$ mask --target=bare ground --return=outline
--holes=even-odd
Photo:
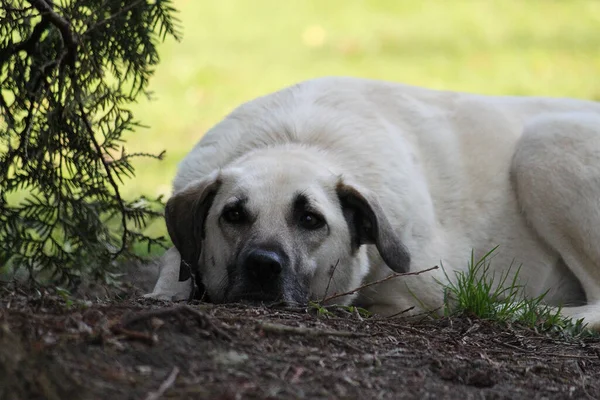
[[[173,304],[139,299],[139,291],[132,289],[120,294],[121,300],[67,303],[57,295],[34,296],[11,284],[0,286],[0,399],[237,399],[400,399],[404,398],[467,399],[573,399],[600,398],[600,340],[596,338],[574,340],[539,334],[533,331],[469,318],[406,320],[399,317],[389,319],[365,318],[340,308],[325,317],[308,308],[295,310],[237,305]]]

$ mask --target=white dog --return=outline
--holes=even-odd
[[[243,104],[208,132],[181,163],[166,211],[167,228],[175,246],[164,255],[160,276],[151,298],[185,299],[190,293],[190,271],[212,301],[280,301],[295,303],[343,292],[397,272],[425,269],[442,263],[445,269],[391,280],[337,300],[346,303],[354,301],[376,313],[389,315],[416,305],[413,312],[442,308],[444,283],[466,269],[472,250],[477,258],[497,246],[490,272],[515,274],[519,265],[518,283],[525,285],[527,296],[537,296],[550,289],[544,300],[551,305],[563,305],[564,315],[584,319],[592,326],[600,329],[600,104],[588,101],[525,97],[493,97],[432,90],[391,83],[349,78],[323,78],[308,81]]]

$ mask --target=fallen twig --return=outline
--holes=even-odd
[[[416,307],[414,306],[412,306],[408,308],[400,311],[385,318],[388,319],[392,319],[399,316],[411,311]]]
[[[381,319],[376,320],[369,320],[368,322],[374,325],[379,326],[385,326],[390,327],[396,329],[407,331],[420,336],[424,336],[432,338],[439,337],[434,334],[410,326],[404,325],[406,324],[395,323],[389,320]]]
[[[518,346],[507,346],[510,348],[515,348],[515,350],[520,350],[521,354],[526,354],[527,359],[533,359],[541,361],[545,363],[554,362],[560,363],[562,359],[589,360],[597,360],[597,356],[554,353],[549,354],[532,351],[528,351],[517,347]],[[499,353],[507,355],[514,357],[514,350],[509,350],[497,348],[491,348],[484,351],[494,353]],[[503,344],[500,342],[493,341],[500,344]],[[552,358],[559,359],[557,360],[552,360]]]
[[[176,366],[174,366],[173,369],[167,378],[160,386],[157,391],[148,393],[144,400],[157,400],[174,384],[180,369]]]
[[[121,320],[110,329],[122,329],[133,323],[149,319],[154,317],[158,318],[167,316],[176,315],[180,316],[185,314],[190,315],[196,320],[202,329],[213,332],[216,337],[227,340],[231,340],[231,337],[223,330],[212,322],[211,318],[203,312],[187,305],[182,305],[170,308],[164,308],[146,311],[133,314],[128,314],[121,318]]]
[[[317,337],[327,336],[344,337],[349,337],[353,338],[360,337],[369,337],[374,335],[372,334],[347,331],[341,331],[303,327],[295,327],[286,325],[264,322],[260,322],[256,326],[264,331],[280,334],[287,334]]]
[[[388,276],[382,279],[372,282],[367,283],[349,291],[337,294],[337,293],[330,296],[324,297],[319,303],[323,303],[331,300],[337,298],[349,295],[354,294],[361,290],[374,285],[379,284],[394,278],[406,276],[417,275],[434,270],[439,269],[438,265],[430,268],[418,271],[402,273],[395,273]]]
[[[138,340],[143,342],[147,342],[149,344],[155,344],[157,341],[156,336],[141,332],[125,329],[119,326],[112,326],[111,331],[115,334],[119,334],[124,336],[128,339],[134,340]]]
[[[329,278],[324,294],[324,298],[327,297],[327,296],[330,286],[332,280],[339,263],[340,260],[338,259],[336,263],[332,267],[330,271]]]

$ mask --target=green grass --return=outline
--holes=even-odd
[[[533,330],[539,333],[556,335],[568,339],[577,339],[585,337],[599,337],[598,333],[588,330],[583,319],[575,320],[561,315],[561,307],[553,307],[544,303],[547,292],[535,297],[528,297],[525,292],[525,287],[519,283],[520,267],[516,268],[512,265],[497,273],[491,266],[497,246],[477,260],[473,251],[465,271],[455,271],[453,276],[449,276],[442,264],[441,268],[446,278],[445,282],[437,281],[444,293],[443,317],[469,317],[506,325],[513,325]],[[309,301],[308,309],[315,312],[318,317],[337,317],[336,311],[341,311],[347,314],[358,315],[362,318],[368,318],[372,316],[370,312],[360,307],[331,304],[325,306],[322,301]],[[427,306],[419,300],[418,296],[411,292],[415,301],[427,312],[419,315],[429,315],[437,319],[439,310],[428,310]]]
[[[596,0],[477,0],[469,1],[409,0],[405,1],[389,0],[350,1],[340,0],[254,0],[195,1],[177,0],[173,3],[180,11],[183,39],[180,43],[170,39],[160,47],[161,62],[151,83],[154,101],[142,99],[133,108],[134,114],[149,129],[141,129],[127,137],[128,151],[167,152],[165,161],[143,160],[137,162],[136,178],[125,182],[123,189],[127,196],[168,194],[177,163],[201,137],[205,131],[241,102],[308,78],[329,75],[346,75],[396,81],[433,88],[496,94],[564,96],[588,99],[600,99],[600,2]]]
[[[546,293],[534,298],[524,296],[524,287],[518,284],[519,268],[512,275],[513,265],[497,276],[491,269],[492,257],[496,247],[478,260],[472,254],[466,271],[456,272],[456,277],[449,277],[444,269],[447,280],[452,283],[444,285],[445,298],[444,305],[444,312],[446,316],[464,315],[502,323],[516,324],[542,332],[558,333],[566,337],[582,337],[596,334],[587,330],[583,320],[574,321],[561,315],[559,307],[551,307],[543,303]]]

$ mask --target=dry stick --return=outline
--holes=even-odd
[[[157,391],[148,393],[145,400],[157,400],[174,384],[176,379],[179,372],[179,368],[174,365],[173,369],[167,378],[160,386]]]
[[[158,318],[173,315],[180,315],[186,313],[194,317],[199,324],[201,328],[211,331],[218,337],[225,340],[231,340],[231,337],[223,330],[214,324],[209,316],[203,312],[186,305],[176,306],[177,307],[159,309],[146,311],[130,315],[125,315],[118,324],[117,327],[124,328],[135,322],[150,319],[154,317]]]
[[[128,313],[124,315],[118,323],[119,326],[125,327],[136,322],[150,319],[154,317],[159,318],[171,315],[175,315],[181,312],[182,306],[175,306],[177,307],[155,309],[134,313]]]
[[[527,351],[514,346],[516,349],[520,349],[522,353],[527,355],[528,358],[542,361],[549,362],[548,358],[544,358],[544,356],[549,357],[569,359],[588,360],[597,360],[597,356],[592,356],[563,354],[557,353],[559,354],[551,353],[553,354],[543,353],[536,353],[532,351]],[[512,355],[514,358],[514,350],[502,349],[487,349],[484,351],[494,353],[499,353],[507,355]]]
[[[264,331],[280,334],[288,334],[315,337],[327,336],[346,337],[353,338],[374,336],[370,333],[362,333],[347,331],[326,330],[304,327],[296,327],[265,322],[260,322],[256,325]]]
[[[424,336],[433,338],[438,337],[434,334],[409,326],[403,324],[399,324],[382,319],[378,319],[374,320],[368,320],[369,323],[379,326],[385,326],[393,328],[410,332],[420,336]]]
[[[334,294],[330,296],[324,298],[319,302],[322,303],[337,298],[353,294],[361,290],[374,285],[379,284],[394,278],[406,276],[417,275],[434,270],[439,269],[438,265],[430,268],[423,270],[413,272],[399,273],[395,273],[384,278],[376,281],[365,284],[354,289],[349,291],[338,294]]]
[[[399,316],[408,312],[414,309],[415,307],[416,306],[412,306],[408,308],[391,315],[385,318],[387,319],[391,319],[395,317]]]
[[[327,297],[327,296],[330,286],[332,280],[340,260],[338,259],[337,261],[331,270],[329,277],[329,279],[325,290],[324,297],[324,298]]]
[[[118,326],[114,326],[110,328],[114,334],[118,334],[123,335],[128,339],[133,340],[137,340],[145,342],[151,345],[156,343],[156,338],[151,335],[141,332],[130,330]]]

